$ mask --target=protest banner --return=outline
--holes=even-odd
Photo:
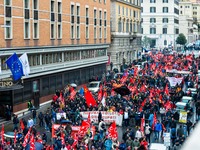
[[[63,116],[66,120],[66,113],[62,112],[64,113],[56,113],[56,119],[59,120],[61,120],[59,119]]]
[[[180,111],[180,115],[179,120],[180,123],[186,123],[187,121],[187,112],[185,111]]]
[[[101,111],[102,115],[102,118],[106,124],[109,124],[115,121],[118,126],[122,126],[123,115],[122,115],[117,112],[113,112]],[[90,114],[91,121],[95,122],[93,123],[98,123],[98,117],[99,111],[88,111],[86,112],[80,112],[80,113],[84,119],[87,119],[89,112]]]

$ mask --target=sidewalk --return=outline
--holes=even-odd
[[[13,130],[13,121],[12,120],[8,121],[0,122],[0,131],[3,123],[4,125],[5,133],[8,132],[12,132]],[[37,117],[39,113],[40,112],[44,112],[48,109],[46,108],[49,108],[51,103],[50,104],[51,100],[50,102],[40,106],[40,108],[36,110],[37,112]],[[28,111],[23,114],[25,115],[19,115],[19,121],[22,117],[23,118],[27,121],[29,118],[30,117],[32,117],[32,113],[29,111]],[[36,128],[38,132],[42,133],[46,132],[45,131],[44,127],[41,128],[39,125],[36,125]],[[38,118],[37,120],[37,124],[38,124]]]

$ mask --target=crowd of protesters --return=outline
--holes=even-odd
[[[179,149],[196,124],[191,121],[191,116],[188,114],[187,123],[183,125],[178,125],[179,119],[179,114],[175,107],[175,103],[181,100],[183,95],[189,95],[192,93],[184,93],[183,88],[193,85],[193,87],[198,88],[198,82],[196,76],[198,69],[197,59],[192,55],[187,56],[182,54],[164,55],[161,53],[153,55],[151,53],[148,57],[148,61],[141,70],[134,66],[138,63],[131,63],[128,68],[123,71],[123,76],[118,76],[114,78],[114,72],[108,72],[102,79],[101,92],[92,93],[97,105],[88,105],[84,93],[84,88],[77,90],[73,87],[69,85],[63,90],[57,91],[52,100],[51,107],[45,111],[36,113],[36,110],[32,110],[32,117],[27,120],[23,119],[19,120],[15,114],[13,118],[13,130],[15,133],[15,137],[14,141],[6,141],[0,146],[4,149],[9,149],[9,147],[15,147],[12,149],[30,149],[35,146],[38,150],[40,149],[69,150],[73,149],[82,150],[98,150],[102,149],[109,150],[147,150],[150,143],[155,142],[163,143],[163,132],[169,132],[170,134],[171,142],[174,149]],[[102,116],[101,111],[112,111],[119,112],[120,115],[123,115],[123,123],[122,125],[123,131],[122,139],[114,138],[109,136],[109,129],[106,125]],[[99,111],[98,118],[98,123],[94,123],[91,119],[91,124],[95,126],[95,133],[92,139],[89,132],[86,132],[82,137],[72,135],[72,126],[81,126],[84,119],[80,114],[84,111]],[[167,70],[174,70],[172,69],[190,71],[191,73],[183,77],[183,81],[172,88],[166,77],[172,75],[167,73]],[[67,120],[66,126],[60,126],[55,132],[55,138],[47,137],[46,132],[52,132],[52,124],[62,124],[62,120]],[[42,134],[38,134],[36,126],[44,127],[46,131]],[[66,117],[62,116],[58,121],[55,113],[62,113],[66,112]],[[200,110],[200,104],[197,100],[196,105],[197,110]],[[105,99],[105,104],[102,103],[102,99],[103,95]],[[199,100],[199,92],[195,98]],[[192,109],[188,109],[187,112],[192,112]],[[76,92],[72,97],[72,92],[76,91]],[[176,77],[182,77],[181,75],[176,75]],[[200,113],[197,113],[198,119]]]

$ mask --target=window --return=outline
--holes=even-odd
[[[75,38],[74,33],[75,32],[74,25],[71,25],[71,39],[74,39]]]
[[[29,17],[29,0],[24,0],[24,17],[25,19],[29,19],[30,15]]]
[[[102,26],[102,11],[100,9],[99,14],[99,26]]]
[[[163,18],[162,21],[164,23],[168,23],[168,18]]]
[[[118,6],[118,12],[120,15],[120,6]]]
[[[164,40],[164,44],[166,47],[167,44],[167,40]]]
[[[101,40],[102,36],[102,27],[99,27],[99,37]]]
[[[175,29],[175,34],[179,34],[179,29]]]
[[[127,19],[126,24],[126,32],[129,32],[129,21]]]
[[[156,34],[156,28],[150,28],[150,34]]]
[[[89,28],[90,27],[86,26],[86,39],[90,38],[89,37]]]
[[[51,37],[51,39],[55,39],[55,24],[53,23],[51,23],[51,29],[50,27],[51,33],[50,39]]]
[[[5,0],[5,17],[7,17],[11,18],[12,14],[11,0]]]
[[[163,34],[167,34],[167,28],[163,28]]]
[[[62,25],[60,24],[58,24],[58,32],[57,30],[58,34],[57,36],[59,36],[56,38],[61,39],[62,37]]]
[[[80,6],[77,6],[76,9],[77,20],[76,21],[77,24],[80,24]]]
[[[163,7],[163,13],[168,13],[168,7]]]
[[[60,2],[58,2],[58,19],[57,17],[58,22],[60,22],[61,24],[62,18],[62,3]]]
[[[80,27],[81,26],[77,25],[76,30],[76,38],[79,39],[80,39]]]
[[[51,12],[50,13],[51,21],[55,21],[55,12],[54,14],[55,8],[55,2],[52,0],[51,1]]]
[[[86,15],[85,13],[86,17],[86,25],[89,25],[89,8],[86,8]]]
[[[122,32],[122,23],[120,18],[118,21],[118,32]]]
[[[141,34],[143,34],[143,28],[141,28]]]
[[[94,9],[94,23],[95,27],[97,24],[97,11],[98,10]]]
[[[29,21],[26,21],[24,24],[24,37],[25,39],[29,39],[30,37],[30,25]]]
[[[38,22],[34,22],[33,25],[33,39],[38,39],[39,35],[38,36],[39,32],[39,29]]]
[[[150,23],[156,23],[156,18],[150,18]]]
[[[75,23],[74,22],[74,5],[71,5],[71,24]]]
[[[156,0],[150,0],[150,3],[156,3]]]
[[[34,20],[38,20],[38,0],[33,0],[33,18]]]
[[[104,39],[108,38],[107,37],[107,29],[108,28],[104,27]]]
[[[177,24],[179,24],[179,20],[178,19],[174,19],[174,23]]]
[[[5,29],[5,39],[11,39],[12,37],[12,32],[11,29],[12,31],[11,25],[12,27],[11,23],[11,19],[9,18],[10,19],[6,18],[5,26],[6,24]]]
[[[150,13],[155,13],[156,11],[156,7],[150,7]]]
[[[163,3],[168,3],[168,0],[163,0]]]
[[[105,28],[107,24],[106,20],[107,22],[107,12],[104,12],[104,24]]]
[[[94,27],[94,39],[98,38],[97,37],[97,29],[98,28]]]

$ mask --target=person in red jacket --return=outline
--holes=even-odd
[[[147,150],[148,150],[148,143],[145,138],[144,136],[142,139],[141,137],[141,140],[140,145],[144,146],[146,149]]]

